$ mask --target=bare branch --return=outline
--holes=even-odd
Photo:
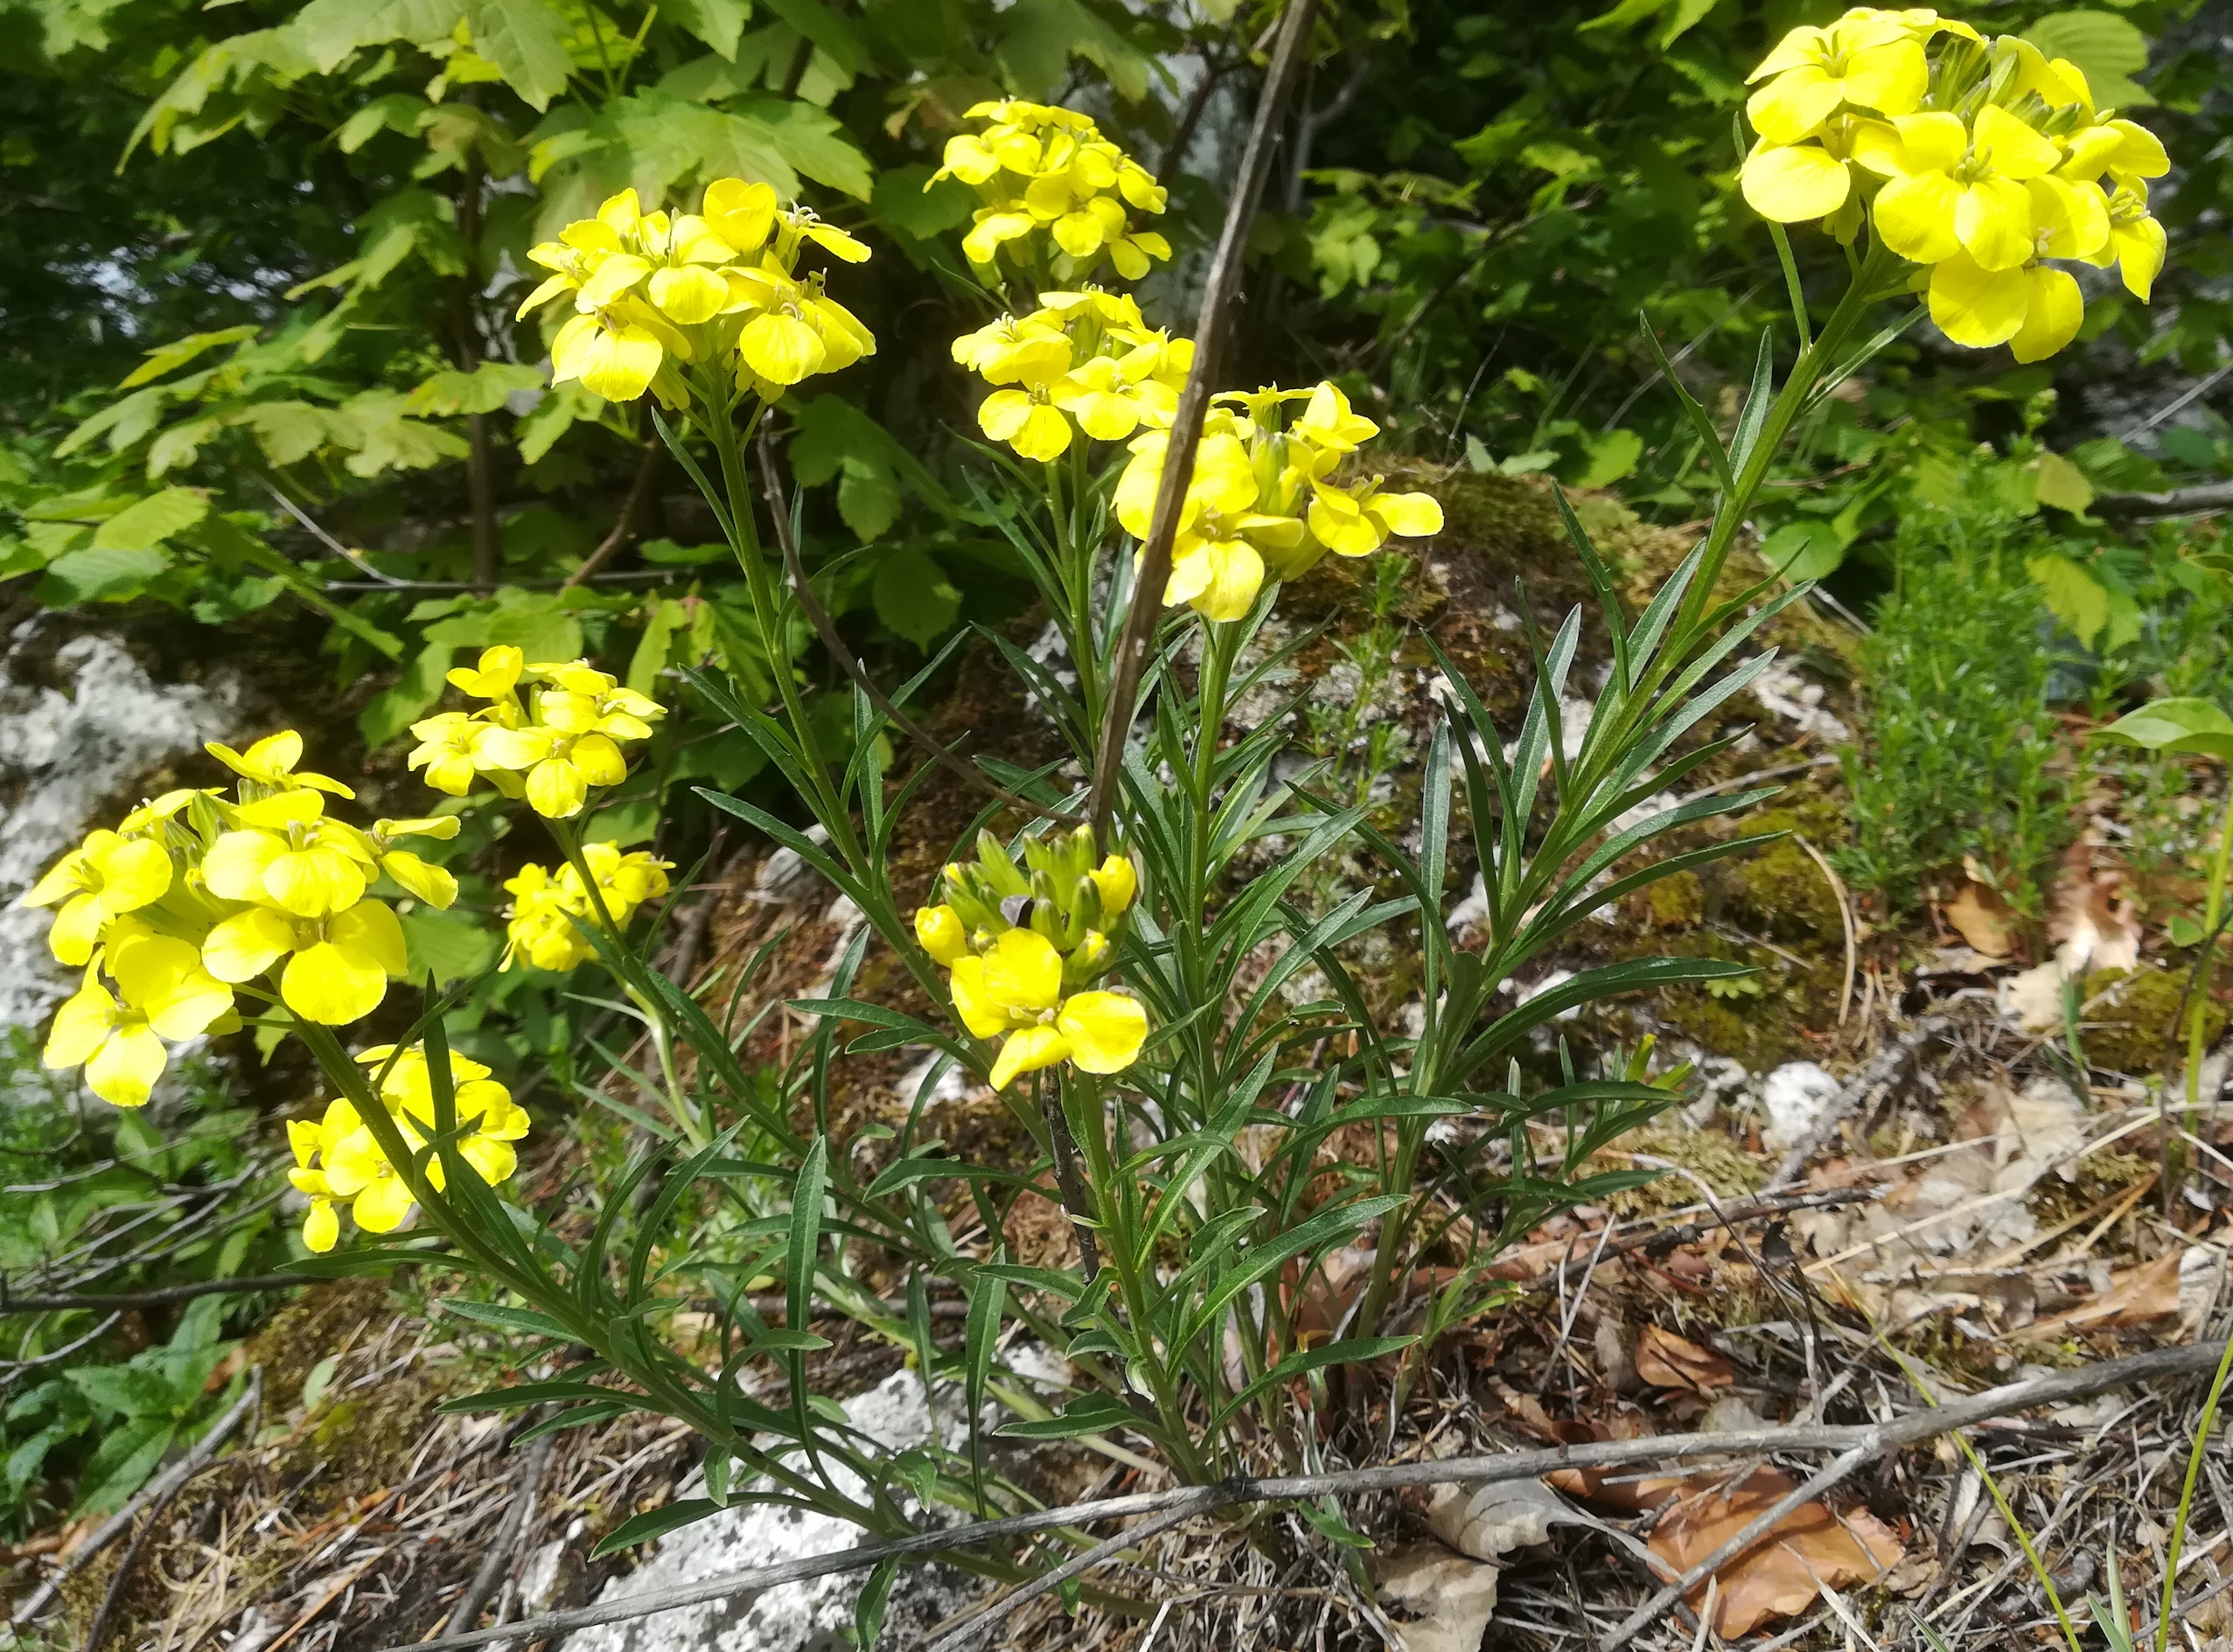
[[[1301,66],[1314,10],[1313,0],[1288,0],[1208,275],[1195,332],[1192,366],[1174,414],[1150,530],[1134,573],[1129,610],[1115,651],[1087,812],[1098,837],[1106,841],[1147,652],[1162,610],[1162,592],[1169,579],[1180,512],[1191,477],[1220,352],[1239,288],[1246,238],[1266,181],[1279,122]]]

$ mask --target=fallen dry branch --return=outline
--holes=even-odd
[[[1484,1484],[1537,1478],[1561,1468],[1618,1467],[1671,1460],[1743,1457],[1790,1452],[1857,1453],[1865,1460],[2035,1406],[2078,1401],[2137,1383],[2209,1374],[2224,1352],[2223,1342],[2164,1349],[1998,1387],[1971,1398],[1873,1425],[1799,1425],[1579,1443],[1546,1449],[1411,1461],[1307,1475],[1234,1477],[1213,1485],[1133,1495],[1039,1510],[739,1572],[645,1596],[552,1614],[506,1626],[383,1649],[381,1652],[416,1652],[478,1646],[499,1640],[538,1640],[600,1624],[628,1621],[819,1577],[869,1570],[888,1559],[943,1554],[1044,1530],[1133,1516],[1153,1516],[1154,1529],[1237,1504],[1398,1490],[1447,1484]],[[1088,1553],[1103,1558],[1120,1552],[1136,1534],[1128,1531],[1122,1541],[1099,1544]]]

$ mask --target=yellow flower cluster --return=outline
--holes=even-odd
[[[296,1162],[289,1176],[310,1202],[302,1233],[306,1246],[316,1253],[331,1251],[339,1236],[338,1207],[348,1206],[359,1230],[377,1233],[393,1232],[407,1218],[414,1203],[412,1193],[352,1102],[337,1098],[318,1121],[290,1119],[288,1132]],[[527,1133],[528,1116],[485,1066],[452,1052],[450,1060],[459,1156],[490,1186],[508,1179],[517,1168],[515,1143]],[[415,1044],[398,1056],[393,1044],[367,1049],[357,1059],[385,1072],[380,1078],[379,1098],[405,1143],[415,1154],[436,1134],[436,1111],[430,1069],[423,1047]],[[426,1161],[425,1177],[438,1190],[445,1185],[445,1170],[438,1156]]]
[[[648,738],[665,709],[583,661],[529,665],[518,647],[500,645],[484,651],[476,666],[451,669],[447,680],[470,696],[492,702],[474,713],[444,712],[411,725],[420,742],[407,758],[410,769],[424,769],[427,784],[452,796],[465,796],[482,777],[506,798],[524,798],[537,812],[549,819],[570,819],[583,808],[590,788],[618,785],[627,775],[624,745]],[[522,682],[531,685],[527,699],[520,693]]]
[[[535,967],[553,971],[571,970],[596,955],[582,927],[603,923],[576,866],[569,862],[554,872],[540,865],[527,864],[503,887],[515,897],[507,919],[507,946],[500,967],[509,969],[519,958]],[[611,842],[584,845],[582,855],[592,872],[604,910],[617,935],[643,903],[666,895],[670,888],[666,874],[671,865],[641,851],[625,854]]]
[[[1167,607],[1186,602],[1210,621],[1235,621],[1249,612],[1267,577],[1289,581],[1310,568],[1327,550],[1349,557],[1367,556],[1392,535],[1416,537],[1440,532],[1444,519],[1439,503],[1425,492],[1383,492],[1381,476],[1338,484],[1332,477],[1379,427],[1354,411],[1340,388],[1324,381],[1310,390],[1266,389],[1218,396],[1197,450],[1196,465],[1183,505],[1164,599]],[[1115,492],[1115,513],[1126,530],[1143,541],[1149,531],[1169,443],[1167,431],[1151,430],[1135,438]],[[1302,402],[1301,415],[1287,422],[1287,407]]]
[[[1024,868],[1019,868],[989,830],[980,833],[976,861],[947,865],[941,875],[942,903],[917,910],[917,936],[930,957],[949,971],[956,1011],[976,1037],[1003,1040],[990,1077],[995,1089],[1004,1089],[1020,1074],[1070,1062],[1088,1073],[1120,1072],[1136,1061],[1148,1029],[1145,1011],[1134,998],[1108,990],[1080,990],[1106,972],[1113,959],[1113,944],[1138,889],[1131,860],[1112,853],[1096,867],[1092,830],[1082,826],[1071,833],[1027,838]]]
[[[980,131],[953,136],[944,148],[944,165],[929,184],[952,176],[973,187],[982,200],[962,247],[973,265],[991,268],[1004,254],[1021,270],[1039,275],[1043,251],[1035,238],[1043,229],[1054,243],[1051,273],[1057,282],[1078,280],[1106,258],[1121,278],[1136,281],[1148,274],[1152,260],[1169,260],[1171,249],[1162,234],[1133,227],[1132,213],[1160,216],[1166,208],[1167,192],[1145,169],[1103,136],[1090,117],[1064,108],[1009,99],[980,103],[967,111],[967,118],[987,122]]]
[[[799,275],[798,256],[808,242],[849,263],[868,259],[868,247],[799,206],[785,206],[769,185],[724,178],[707,185],[698,214],[644,212],[632,188],[608,199],[594,218],[576,220],[527,255],[552,273],[520,306],[520,317],[563,295],[572,294],[574,312],[558,329],[550,344],[554,382],[575,380],[608,401],[633,401],[650,390],[670,408],[686,406],[689,390],[676,364],[708,362],[733,373],[741,388],[771,401],[813,374],[838,371],[876,350],[874,337],[860,320],[824,293],[822,275]]]
[[[1853,9],[1830,26],[1794,28],[1748,77],[1760,84],[1747,108],[1759,138],[1740,172],[1744,197],[1765,218],[1786,223],[1819,220],[1849,242],[1867,216],[1887,248],[1923,268],[1931,317],[1950,339],[1977,348],[2008,343],[2019,361],[2037,361],[2068,345],[2083,322],[2083,297],[2075,278],[2043,260],[2074,260],[2120,269],[2125,286],[2145,303],[2165,259],[2166,233],[2147,211],[2147,181],[2169,171],[2165,148],[2147,129],[2096,108],[2083,71],[2013,35],[1986,39],[1970,25],[1926,10]]]
[[[302,1019],[331,1026],[352,1022],[372,1012],[407,965],[404,937],[394,910],[371,890],[382,875],[410,896],[441,908],[456,899],[455,878],[403,845],[408,839],[455,837],[457,819],[380,819],[368,831],[327,816],[328,797],[354,797],[342,782],[297,769],[304,746],[300,734],[287,730],[258,742],[244,753],[214,742],[207,749],[239,777],[232,798],[217,789],[173,791],[129,812],[114,830],[95,830],[23,896],[25,905],[59,907],[49,940],[57,959],[86,971],[80,990],[59,1008],[43,1056],[48,1068],[83,1067],[94,1092],[118,1106],[143,1105],[168,1063],[166,1043],[237,1027],[234,988],[275,977],[280,1000]]]
[[[1193,342],[1148,326],[1134,298],[1090,287],[1081,290],[1041,294],[1039,309],[1022,317],[1007,315],[953,341],[953,358],[996,387],[978,410],[984,433],[1029,459],[1050,462],[1069,450],[1077,433],[1100,442],[1124,440],[1143,427],[1167,428],[1193,358]]]

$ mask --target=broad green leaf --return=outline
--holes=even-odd
[[[476,51],[498,67],[509,85],[538,112],[544,110],[564,91],[574,67],[565,44],[565,21],[541,0],[464,0],[464,10]]]
[[[2155,101],[2146,89],[2130,77],[2146,69],[2148,58],[2148,39],[2132,22],[2108,12],[2087,10],[2056,13],[2040,18],[2024,36],[2050,59],[2065,58],[2076,64],[2086,77],[2095,104],[2104,107],[2129,108]]]
[[[123,1425],[105,1436],[85,1470],[74,1513],[108,1512],[122,1506],[150,1477],[172,1444],[175,1425],[166,1417],[150,1417]]]
[[[1759,556],[1783,578],[1795,582],[1819,580],[1838,568],[1844,560],[1846,547],[1831,522],[1818,518],[1804,518],[1779,526],[1760,547]]]
[[[95,532],[93,544],[95,550],[143,550],[161,544],[203,519],[209,511],[206,495],[192,489],[172,487],[143,499],[106,520]]]
[[[2069,459],[2050,451],[2041,453],[2036,464],[2035,494],[2038,503],[2076,514],[2083,512],[2094,500],[2096,491],[2083,472]]]
[[[932,169],[926,164],[916,164],[879,171],[870,199],[872,211],[882,223],[916,240],[930,240],[968,222],[976,200],[969,187],[951,177],[932,184]]]
[[[2233,719],[2213,702],[2199,698],[2181,697],[2153,701],[2095,733],[2096,738],[2153,750],[2203,755],[2233,760]]]
[[[1000,17],[999,57],[1019,87],[1031,95],[1051,96],[1064,84],[1071,56],[1083,57],[1103,70],[1120,98],[1132,103],[1146,95],[1153,64],[1096,10],[1078,0],[1015,0]]]
[[[495,965],[499,947],[499,931],[470,916],[443,911],[421,903],[399,915],[413,979],[423,981],[430,973],[438,987],[481,974]]]
[[[877,617],[892,631],[926,651],[953,625],[959,612],[960,595],[939,566],[927,554],[910,545],[884,557],[877,570],[872,589]]]
[[[62,607],[82,602],[126,600],[141,593],[150,582],[169,569],[170,560],[161,549],[86,549],[68,553],[50,562],[35,591],[40,602],[49,607]]]
[[[418,416],[451,416],[462,414],[490,414],[505,406],[510,396],[518,392],[541,388],[543,373],[534,366],[503,362],[488,362],[471,371],[444,370],[435,373],[415,387],[405,404],[407,412]]]
[[[1635,430],[1619,429],[1591,437],[1586,443],[1586,463],[1571,484],[1579,489],[1603,489],[1633,472],[1643,454],[1643,439]]]

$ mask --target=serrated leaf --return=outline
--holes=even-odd
[[[935,561],[924,552],[911,546],[888,555],[877,570],[872,589],[876,615],[890,630],[926,651],[949,630],[959,614],[960,596]]]
[[[563,20],[539,0],[464,0],[464,13],[475,50],[494,65],[520,97],[541,113],[564,91],[574,67],[566,46]]]
[[[68,553],[50,562],[35,591],[40,603],[58,609],[82,602],[124,600],[137,595],[170,568],[169,559],[161,549],[86,549]]]
[[[156,547],[202,520],[209,513],[206,496],[192,489],[172,487],[142,499],[105,521],[96,529],[93,543],[95,550],[140,550]]]
[[[209,350],[255,337],[260,329],[250,324],[217,331],[196,333],[148,352],[146,359],[121,382],[118,388],[131,389],[167,375]]]
[[[2046,608],[2083,646],[2090,647],[2108,623],[2110,604],[2108,591],[2087,569],[2066,556],[2047,554],[2027,559],[2025,568],[2040,587]]]

